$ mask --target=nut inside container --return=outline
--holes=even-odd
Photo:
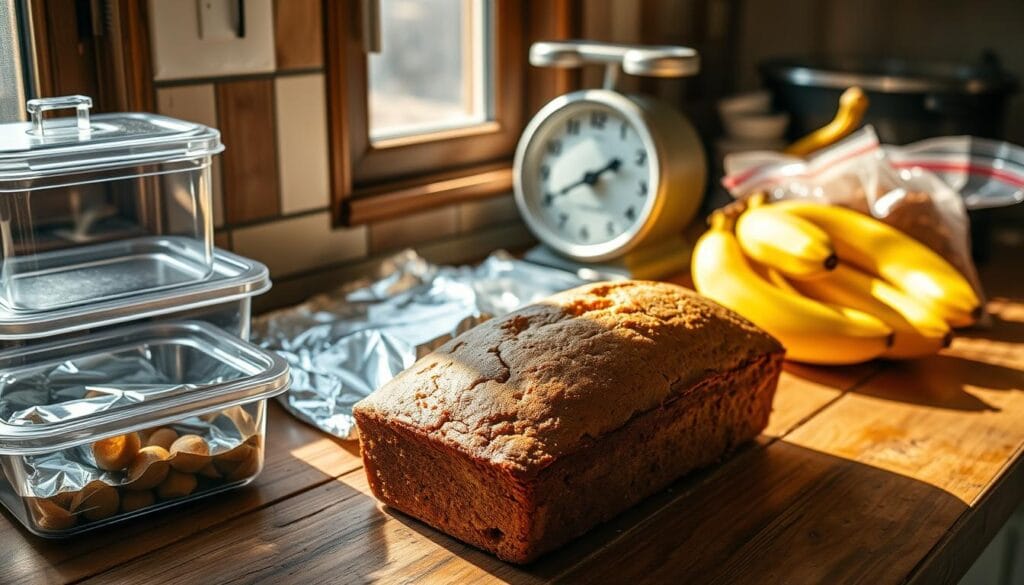
[[[0,357],[0,501],[31,531],[42,536],[64,537],[248,483],[260,472],[265,454],[266,399],[288,389],[288,366],[281,358],[256,348],[206,323],[176,322],[127,327],[72,340],[5,352]]]

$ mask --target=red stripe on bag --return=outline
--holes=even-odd
[[[843,155],[812,171],[791,175],[791,177],[813,177],[830,168],[834,165],[842,163],[870,152],[879,148],[878,143],[873,143]],[[752,168],[738,175],[724,177],[722,182],[725,187],[730,189],[745,182],[755,175],[759,172],[769,167],[777,166],[780,163],[773,163],[771,164]]]
[[[960,163],[920,162],[901,162],[892,164],[898,168],[912,168],[916,167],[932,171],[955,172],[964,172],[974,175],[990,176],[1020,188],[1024,188],[1024,179],[1010,172],[997,169],[990,167],[970,164]]]

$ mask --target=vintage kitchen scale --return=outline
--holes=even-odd
[[[571,270],[586,278],[655,278],[687,269],[691,248],[682,237],[683,228],[694,218],[702,198],[706,179],[705,154],[695,129],[677,109],[648,96],[624,95],[614,89],[620,73],[656,77],[683,77],[697,74],[700,62],[696,50],[677,46],[648,46],[575,41],[537,42],[530,49],[531,65],[567,68],[602,63],[605,67],[604,88],[581,90],[559,96],[541,108],[525,129],[514,156],[514,187],[516,203],[529,229],[542,243],[525,254],[528,261]]]

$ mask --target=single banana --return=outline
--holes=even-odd
[[[753,260],[776,270],[789,277],[802,279],[820,276],[834,268],[838,261],[830,239],[826,233],[811,222],[779,210],[773,205],[763,205],[763,194],[756,194],[750,198],[747,210],[738,217],[735,228],[736,236],[744,253]]]
[[[807,296],[793,284],[793,282],[774,269],[751,261],[751,266],[757,274],[773,286],[788,293],[799,296]],[[813,299],[856,322],[860,322],[872,326],[880,319],[871,313],[856,309],[850,306],[825,301],[821,299]],[[881,355],[884,357],[891,350],[891,346],[895,343],[895,331],[889,349]]]
[[[726,216],[713,213],[711,227],[696,243],[692,265],[692,275],[697,291],[737,312],[779,339],[786,348],[788,359],[815,364],[846,364],[863,362],[879,356],[892,344],[892,330],[876,318],[855,310],[838,311],[811,299],[777,288],[759,276],[743,254]]]
[[[822,278],[792,283],[799,291],[822,302],[839,304],[874,315],[892,328],[894,333],[893,346],[883,353],[882,357],[901,359],[915,358],[933,354],[950,344],[952,336],[949,326],[943,319],[906,294],[880,279],[841,263],[834,271]]]
[[[828,234],[841,261],[848,262],[871,274],[878,275],[929,308],[953,327],[972,325],[981,312],[980,301],[970,284],[959,271],[943,258],[916,240],[883,222],[856,211],[833,205],[825,205],[795,200],[788,200],[772,204],[779,210],[812,222]]]
[[[757,262],[750,262],[751,266],[759,276],[774,286],[790,293],[799,295],[803,294],[798,290],[778,271],[773,268]]]
[[[854,131],[861,125],[865,113],[869,104],[868,99],[861,88],[854,86],[845,90],[840,97],[837,113],[832,121],[802,138],[785,149],[784,153],[799,156],[805,156],[815,151],[834,144]]]

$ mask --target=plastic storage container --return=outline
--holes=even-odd
[[[64,337],[99,331],[130,321],[200,320],[211,323],[244,340],[249,339],[252,298],[269,290],[271,285],[267,268],[262,264],[219,249],[214,249],[213,272],[207,280],[182,286],[172,290],[155,291],[118,299],[113,299],[85,306],[72,306],[41,313],[36,312],[24,313],[0,307],[0,350],[14,348]],[[159,238],[135,240],[131,245],[144,249],[168,245]],[[113,243],[108,245],[122,247],[128,244]]]
[[[258,475],[264,458],[267,399],[288,389],[288,365],[278,356],[256,348],[205,322],[162,322],[133,326],[0,353],[0,465],[3,471],[0,500],[32,533],[61,538],[245,484]]]
[[[88,116],[92,101],[83,95],[28,101],[32,122],[0,124],[0,244],[3,264],[0,270],[0,304],[13,311],[44,311],[114,299],[134,294],[176,287],[205,279],[213,270],[211,157],[223,150],[218,131],[204,126],[152,114],[123,113]],[[78,117],[43,120],[44,111],[75,107]],[[161,235],[141,247],[136,239]]]

